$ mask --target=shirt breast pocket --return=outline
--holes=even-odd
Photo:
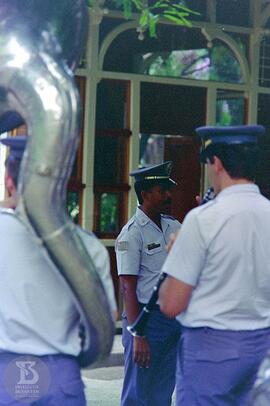
[[[151,271],[160,271],[163,264],[166,256],[166,252],[164,248],[160,245],[161,246],[150,249],[147,246],[144,250],[144,265]]]

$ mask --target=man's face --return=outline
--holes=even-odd
[[[12,178],[9,174],[8,170],[6,168],[5,173],[5,177],[4,182],[5,180],[5,186],[7,193],[9,197],[15,195],[16,193],[16,186]]]
[[[171,192],[171,188],[166,185],[158,185],[154,186],[146,192],[145,191],[145,196],[147,200],[148,205],[154,210],[158,213],[165,213],[169,214],[171,209],[172,197]]]

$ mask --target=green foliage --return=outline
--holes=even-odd
[[[184,64],[180,64],[176,59],[174,54],[170,52],[169,56],[165,57],[159,56],[151,65],[149,72],[150,75],[155,75],[169,77],[181,77],[182,71],[183,70],[185,66]]]
[[[124,11],[125,18],[131,18],[132,10],[136,11],[139,15],[139,30],[141,33],[141,39],[143,39],[143,33],[148,30],[150,37],[157,37],[156,29],[158,22],[162,19],[171,21],[179,25],[191,27],[191,23],[188,19],[190,15],[199,15],[199,13],[186,7],[183,0],[178,1],[176,0],[158,0],[149,6],[148,0],[112,0],[116,7]],[[91,8],[95,2],[95,0],[88,0],[88,4]]]
[[[228,51],[228,48],[221,45],[213,47],[211,54],[212,68],[210,74],[210,79],[214,81],[234,82],[238,83],[241,76],[241,70],[238,61],[232,53],[232,52]]]
[[[102,233],[106,233],[115,232],[116,228],[117,216],[118,205],[117,204],[117,198],[116,194],[110,193],[103,193],[101,196],[100,218],[100,230]]]
[[[216,124],[219,126],[226,126],[231,125],[231,126],[244,124],[244,108],[245,110],[244,101],[244,97],[238,96],[240,97],[226,97],[217,101],[216,111],[217,113],[217,120]]]
[[[150,54],[150,65],[146,59],[144,62],[147,69],[143,69],[143,73],[160,76],[175,77],[185,77],[194,79],[214,81],[233,83],[242,83],[242,77],[241,68],[237,59],[233,53],[229,49],[229,48],[220,44],[215,44],[211,49],[198,49],[190,50],[174,51],[167,53],[162,53],[156,56],[154,60]]]

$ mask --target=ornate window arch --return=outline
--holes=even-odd
[[[99,70],[105,70],[132,73],[137,73],[145,75],[163,76],[194,79],[219,81],[231,83],[248,83],[250,75],[248,63],[247,59],[241,47],[233,37],[219,29],[194,27],[190,29],[168,24],[160,24],[160,30],[164,32],[160,34],[157,40],[147,38],[143,41],[139,40],[136,31],[137,24],[135,20],[121,24],[112,30],[105,38],[100,46],[99,59]],[[222,75],[218,75],[218,70],[222,71],[222,66],[217,66],[222,63],[231,65],[231,77],[224,75],[225,68]],[[116,48],[121,53],[123,49],[123,54],[118,56],[118,61],[115,57],[117,53]],[[173,47],[172,41],[175,41],[175,50]],[[181,46],[181,37],[183,37],[183,43]],[[126,60],[120,59],[124,56]],[[152,69],[149,68],[152,62]],[[112,62],[108,62],[110,57]],[[238,71],[238,75],[233,74]],[[116,66],[119,61],[119,67]]]

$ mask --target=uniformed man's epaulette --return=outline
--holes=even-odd
[[[133,223],[134,225],[135,220],[135,216],[134,216],[127,222],[125,227],[128,229],[129,229],[129,228]]]

